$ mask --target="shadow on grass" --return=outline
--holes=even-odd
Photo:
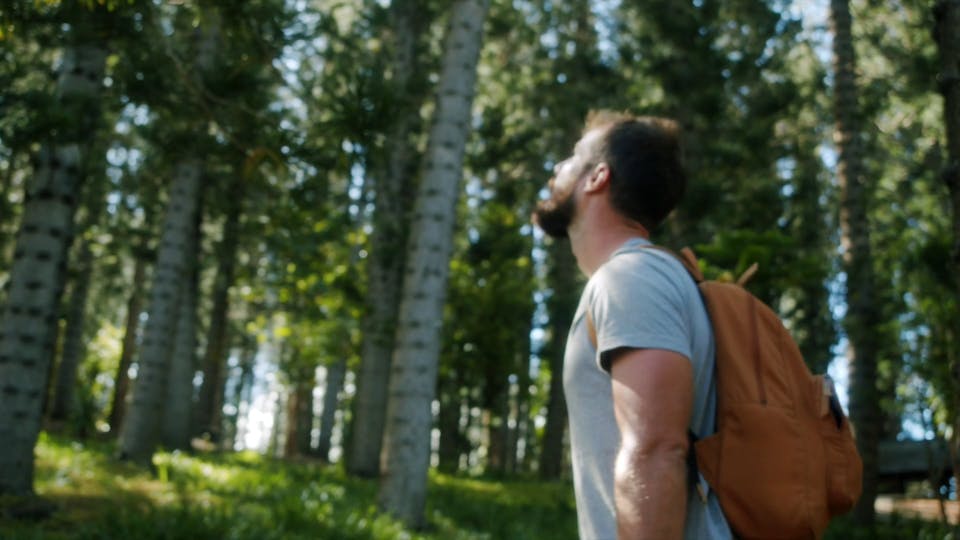
[[[105,443],[82,444],[56,436],[44,435],[37,446],[36,490],[44,503],[52,503],[56,510],[44,520],[0,519],[0,539],[165,539],[247,539],[426,540],[575,539],[576,521],[570,485],[538,482],[477,480],[436,474],[431,476],[427,515],[431,525],[429,531],[416,532],[405,530],[401,524],[376,511],[377,481],[348,477],[340,467],[313,462],[289,463],[250,454],[215,454],[193,455],[160,452],[155,456],[153,472],[113,459],[113,445]]]
[[[494,539],[529,540],[542,539],[577,540],[577,520],[572,487],[568,483],[556,482],[551,483],[519,480],[497,481],[459,478],[440,475],[432,475],[428,501],[428,516],[434,524],[442,525],[446,523],[459,529],[476,531],[484,537]]]

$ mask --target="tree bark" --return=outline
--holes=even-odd
[[[239,365],[240,373],[233,387],[231,396],[233,411],[226,419],[226,429],[223,441],[223,447],[231,450],[237,448],[238,425],[242,407],[244,402],[249,402],[248,394],[251,389],[252,383],[253,370],[257,349],[256,341],[245,336],[241,340]]]
[[[8,296],[0,314],[0,400],[4,404],[0,411],[0,495],[26,495],[33,491],[34,446],[39,433],[41,412],[57,326],[59,302],[64,284],[66,259],[73,232],[73,222],[83,176],[81,170],[82,155],[81,144],[91,136],[97,116],[96,104],[102,84],[106,52],[101,46],[74,45],[65,49],[57,89],[61,103],[75,115],[76,125],[64,130],[69,136],[42,148],[35,164],[35,171],[26,188],[23,212],[8,283]]]
[[[63,342],[61,358],[57,373],[53,404],[49,417],[55,420],[66,420],[71,417],[76,408],[75,397],[75,389],[77,382],[77,372],[86,350],[84,338],[85,314],[91,279],[93,272],[93,258],[89,243],[85,239],[81,244],[78,265],[78,270],[68,304],[67,321]]]
[[[180,289],[186,275],[188,239],[193,234],[201,173],[201,166],[199,160],[185,160],[178,164],[173,182],[159,250],[151,296],[150,315],[146,326],[132,399],[121,434],[120,457],[142,464],[149,464],[158,439],[167,389],[171,344],[179,311]]]
[[[831,0],[831,17],[834,33],[834,104],[836,127],[836,141],[839,153],[837,172],[841,203],[840,218],[843,265],[846,276],[846,294],[848,310],[844,322],[849,344],[847,350],[851,382],[850,395],[851,419],[856,429],[858,446],[863,462],[863,493],[854,510],[854,519],[860,526],[871,527],[874,522],[878,477],[877,448],[883,418],[880,410],[877,384],[877,317],[876,292],[867,209],[869,192],[863,173],[863,156],[855,54],[851,33],[852,21],[848,0]]]
[[[944,122],[946,134],[946,162],[939,174],[949,193],[952,213],[952,264],[954,271],[956,291],[960,291],[960,0],[939,0],[934,7],[935,28],[934,35],[938,46],[940,62],[939,89],[943,96]],[[953,421],[953,431],[950,439],[953,474],[956,482],[960,482],[960,416]],[[960,389],[960,359],[953,358],[951,372],[954,378],[953,389]],[[960,395],[954,395],[954,411],[960,410]],[[960,538],[960,530],[955,528],[953,538]]]
[[[380,472],[380,458],[386,416],[387,392],[403,275],[404,246],[408,235],[408,214],[405,200],[412,184],[411,164],[415,153],[409,134],[418,126],[420,100],[413,89],[417,52],[416,20],[419,15],[416,0],[399,0],[391,3],[394,32],[393,84],[399,95],[399,113],[388,134],[384,171],[374,177],[375,190],[374,230],[371,234],[371,249],[368,264],[367,312],[365,317],[360,367],[357,376],[357,390],[353,399],[352,424],[345,463],[348,473],[362,477],[377,477]]]
[[[936,23],[935,34],[939,50],[940,62],[939,87],[943,96],[947,159],[941,175],[950,195],[952,214],[953,246],[952,253],[958,290],[960,290],[960,0],[939,0],[934,9]]]
[[[204,373],[196,410],[196,434],[209,436],[211,441],[217,442],[221,439],[224,380],[223,374],[228,352],[229,292],[234,283],[237,252],[239,244],[239,225],[243,207],[242,181],[235,181],[232,189],[233,195],[228,210],[224,231],[218,254],[218,270],[214,290],[209,335],[203,361]]]
[[[161,238],[151,296],[151,304],[138,367],[138,375],[126,421],[121,434],[119,457],[146,465],[150,464],[163,420],[163,406],[168,390],[169,363],[176,323],[175,319],[180,313],[180,285],[189,275],[191,245],[189,240],[195,231],[200,194],[200,184],[203,173],[203,160],[198,156],[189,154],[176,164]],[[194,32],[195,50],[194,75],[196,84],[202,84],[202,76],[212,68],[217,50],[220,30],[219,14],[211,8],[208,23]]]
[[[309,373],[302,373],[302,380],[295,381],[290,397],[288,398],[285,452],[285,457],[289,458],[306,456],[310,454],[311,435],[313,420],[313,395],[314,385],[313,370],[309,369]]]
[[[462,433],[460,429],[461,403],[459,392],[459,386],[454,379],[447,379],[447,387],[440,390],[440,405],[438,422],[440,430],[440,438],[438,450],[438,469],[448,473],[455,473],[459,470]]]
[[[792,232],[803,250],[823,255],[827,260],[827,250],[834,250],[832,242],[822,232],[832,224],[825,218],[820,201],[824,194],[820,176],[822,167],[814,149],[818,142],[805,135],[795,138],[797,153],[803,156],[794,175],[795,192],[792,198],[796,213],[790,217],[794,225]],[[833,356],[831,348],[836,339],[833,317],[829,305],[828,272],[825,268],[822,273],[808,279],[801,285],[794,334],[805,361],[813,373],[825,373]]]
[[[198,208],[192,233],[186,240],[186,255],[184,263],[184,279],[180,288],[179,314],[169,364],[169,376],[166,395],[166,406],[163,413],[161,442],[167,450],[179,449],[183,450],[191,448],[191,415],[193,407],[193,380],[195,372],[197,339],[197,300],[199,289],[199,250],[201,229]]]
[[[326,368],[325,387],[321,417],[317,453],[323,460],[330,462],[330,455],[332,434],[339,402],[339,396],[344,384],[347,368],[346,356],[342,356]]]
[[[133,280],[133,285],[127,305],[127,310],[125,330],[117,373],[115,379],[111,410],[109,418],[110,432],[114,435],[119,434],[126,408],[126,399],[130,381],[128,373],[137,347],[139,323],[143,300],[143,290],[142,286],[146,278],[146,261],[142,256],[136,255]]]
[[[577,303],[577,266],[567,240],[560,241],[555,240],[547,248],[549,257],[548,284],[553,293],[547,303],[549,316],[550,336],[544,351],[550,370],[550,381],[546,423],[541,452],[539,472],[542,479],[558,479],[564,471],[564,435],[567,425],[567,413],[563,385],[563,360],[570,324],[574,316]]]
[[[393,357],[384,445],[383,473],[379,497],[380,507],[413,528],[424,526],[427,471],[429,465],[432,418],[431,407],[434,396],[438,364],[440,331],[449,269],[456,203],[458,198],[465,144],[469,130],[476,75],[488,0],[457,0],[452,7],[434,119],[429,138],[425,174],[419,189],[406,261],[402,301],[399,313],[395,353]]]

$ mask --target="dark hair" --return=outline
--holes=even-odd
[[[673,120],[655,117],[640,117],[608,111],[592,111],[587,118],[585,130],[606,129],[596,148],[595,160],[607,163],[610,169],[610,196],[613,207],[626,217],[638,222],[651,232],[658,227],[679,203],[685,193],[687,180],[682,161],[682,151],[679,126]]]

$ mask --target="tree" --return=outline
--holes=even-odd
[[[74,391],[77,380],[77,369],[84,351],[84,339],[85,313],[93,270],[93,256],[89,240],[84,239],[80,244],[76,265],[80,268],[67,302],[68,308],[66,329],[64,334],[61,360],[56,372],[57,373],[53,403],[50,413],[51,418],[57,420],[65,420],[69,418],[74,408]]]
[[[200,212],[197,213],[191,234],[186,238],[183,278],[180,284],[178,313],[173,338],[173,345],[169,352],[169,370],[166,388],[165,407],[162,415],[161,434],[160,440],[165,448],[183,450],[190,449],[193,405],[193,381],[196,363],[197,329],[197,305],[199,293],[199,264],[200,260],[198,244],[200,237]]]
[[[877,338],[875,334],[878,324],[868,216],[869,185],[864,177],[859,105],[856,75],[856,61],[852,39],[852,19],[848,0],[832,0],[830,12],[834,35],[834,109],[839,157],[836,177],[840,190],[840,223],[848,309],[844,324],[849,343],[847,350],[851,381],[850,396],[851,419],[856,429],[858,446],[863,462],[863,492],[854,511],[854,517],[859,525],[871,526],[874,520],[874,503],[877,493],[878,466],[877,449],[881,420],[877,385]]]
[[[208,338],[203,361],[203,377],[196,409],[196,433],[200,435],[207,434],[214,443],[220,442],[224,384],[223,374],[228,350],[228,336],[229,294],[235,278],[235,268],[237,253],[240,243],[240,220],[243,212],[244,184],[248,180],[236,170],[229,191],[232,195],[227,202],[227,214],[222,239],[217,251],[218,269],[214,286],[213,299]]]
[[[950,194],[953,225],[953,244],[952,249],[953,263],[960,290],[960,30],[960,0],[939,0],[934,7],[936,26],[934,34],[939,48],[940,58],[940,73],[938,77],[944,105],[944,123],[946,130],[946,162],[941,172],[941,178],[946,185]]]
[[[933,33],[938,46],[940,62],[939,85],[943,100],[946,158],[940,174],[949,194],[952,219],[952,239],[950,267],[954,275],[954,295],[960,290],[960,30],[960,0],[939,0],[934,7],[935,27]],[[952,401],[953,416],[951,441],[954,477],[960,480],[960,413],[960,365],[960,354],[956,349],[956,334],[955,329],[951,340],[950,330],[941,330],[941,346],[932,348],[941,350],[940,356],[950,363],[949,369],[954,380],[952,385],[955,395]],[[955,328],[959,302],[955,299],[953,313],[946,316],[947,326]]]
[[[134,258],[134,267],[132,284],[127,303],[123,338],[120,357],[116,374],[114,378],[114,389],[108,421],[110,428],[110,433],[115,436],[121,432],[120,428],[122,424],[126,409],[126,399],[130,381],[128,373],[137,348],[137,339],[143,300],[143,290],[141,285],[146,279],[146,255],[135,249]]]
[[[186,248],[195,245],[190,238],[194,234],[201,175],[201,162],[195,158],[178,162],[170,190],[170,199],[164,222],[151,293],[150,314],[145,330],[138,367],[138,372],[131,403],[121,430],[120,457],[144,464],[149,464],[159,437],[167,389],[171,348],[180,311],[180,295],[191,255]]]
[[[204,161],[195,148],[181,156],[174,167],[170,186],[166,213],[161,231],[161,237],[152,287],[149,314],[138,364],[138,374],[127,416],[122,428],[119,452],[119,458],[149,465],[163,424],[164,403],[167,396],[172,345],[180,312],[182,284],[189,276],[190,261],[194,258],[199,239],[194,239],[199,208],[201,183],[204,173]],[[217,12],[206,12],[205,26],[195,34],[194,85],[203,85],[202,76],[215,64],[221,24]],[[193,96],[202,102],[203,97]]]
[[[440,328],[436,321],[441,321],[452,246],[453,219],[458,198],[464,147],[469,130],[477,63],[481,46],[484,20],[489,4],[488,0],[459,0],[451,6],[451,17],[444,49],[444,60],[439,80],[436,105],[425,160],[425,172],[418,192],[408,248],[396,342],[391,371],[381,487],[379,499],[381,508],[413,527],[422,527],[426,492],[426,476],[430,455],[431,404],[434,398],[438,361]]]
[[[83,182],[82,167],[84,144],[96,127],[106,54],[103,31],[98,25],[104,15],[81,12],[72,24],[58,74],[57,91],[63,123],[55,135],[41,148],[26,188],[23,213],[8,284],[9,292],[0,316],[0,389],[5,406],[0,410],[0,437],[5,443],[0,450],[0,494],[26,495],[33,491],[33,449],[39,433],[42,402],[55,339],[59,299],[64,286],[66,259],[73,232],[73,218]]]
[[[375,168],[372,178],[375,194],[373,228],[370,238],[370,257],[367,267],[367,310],[365,314],[361,363],[358,371],[357,390],[353,403],[353,415],[345,467],[351,474],[373,478],[380,473],[380,458],[386,414],[387,392],[403,275],[404,250],[409,224],[409,194],[412,190],[416,149],[410,133],[419,131],[421,106],[424,99],[422,75],[419,66],[421,27],[425,25],[422,2],[415,0],[398,0],[390,5],[392,49],[391,83],[397,95],[383,153],[372,158]]]

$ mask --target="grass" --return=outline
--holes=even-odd
[[[160,453],[154,458],[155,474],[112,459],[112,446],[105,443],[79,443],[44,434],[37,445],[36,491],[58,508],[50,518],[34,521],[4,519],[0,511],[0,539],[256,539],[423,540],[576,539],[576,519],[570,484],[526,481],[492,481],[431,474],[427,507],[429,530],[422,532],[407,531],[397,522],[375,512],[377,482],[347,477],[339,467],[308,463],[288,463],[249,453],[192,456],[180,453]]]
[[[0,499],[0,540],[66,539],[219,540],[325,539],[348,540],[575,540],[576,518],[571,485],[564,483],[467,478],[431,473],[427,507],[428,531],[418,532],[406,530],[398,522],[375,512],[377,482],[347,477],[340,467],[309,463],[292,463],[266,458],[255,453],[188,455],[180,453],[160,453],[154,458],[154,473],[112,459],[113,445],[101,442],[79,443],[43,433],[37,446],[36,490],[43,500],[53,504],[57,510],[47,519],[32,521],[4,518],[4,501]],[[833,521],[825,540],[895,540],[899,539],[938,540],[951,537],[952,529],[944,524],[893,515],[880,518],[874,530],[857,529],[847,518]]]

